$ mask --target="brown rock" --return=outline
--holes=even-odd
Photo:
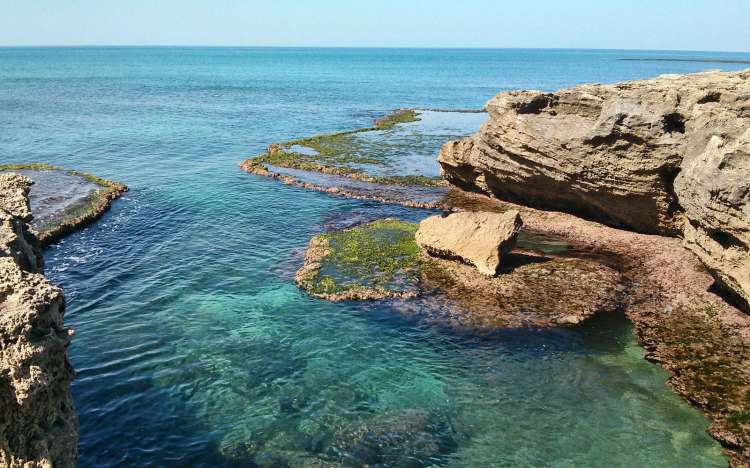
[[[626,82],[609,85],[585,85],[552,93],[525,91],[501,93],[486,104],[490,117],[477,134],[464,140],[449,142],[443,147],[439,158],[444,176],[455,186],[535,207],[564,211],[640,232],[684,236],[686,246],[696,253],[724,284],[746,302],[750,302],[750,120],[750,70],[732,73],[708,72],[689,75],[666,75],[650,80]]]
[[[422,221],[416,234],[416,240],[420,247],[433,256],[447,258],[457,258],[476,267],[481,273],[492,276],[496,274],[503,256],[514,247],[518,233],[522,225],[521,217],[517,211],[510,211],[505,213],[481,212],[467,212],[455,213],[445,217],[433,216]]]
[[[62,293],[41,274],[42,260],[37,239],[26,223],[31,220],[27,196],[31,181],[27,178],[12,174],[0,176],[0,466],[40,466],[75,467],[77,448],[77,421],[69,388],[74,373],[67,359],[67,347],[72,333],[62,325],[65,305]]]

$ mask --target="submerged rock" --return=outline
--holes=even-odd
[[[430,217],[422,221],[416,233],[416,240],[419,246],[427,251],[430,255],[447,258],[458,258],[476,267],[481,273],[492,276],[496,274],[502,259],[515,245],[518,233],[522,225],[520,214],[515,210],[504,213],[482,212],[463,212],[451,214],[445,217],[437,216]]]
[[[445,455],[455,450],[456,444],[452,437],[450,424],[431,415],[428,411],[417,409],[409,409],[404,411],[381,414],[355,427],[343,430],[336,434],[325,453],[330,458],[346,466],[390,466],[409,467],[438,466]]]
[[[736,73],[708,72],[682,76],[666,75],[654,79],[606,85],[584,85],[552,93],[521,91],[501,93],[487,103],[490,118],[474,136],[445,144],[439,158],[445,178],[456,186],[531,206],[564,211],[640,232],[685,236],[685,243],[715,274],[716,278],[747,304],[750,299],[750,110],[750,70]]]
[[[305,263],[295,276],[296,284],[313,296],[332,301],[382,299],[388,297],[408,297],[416,295],[420,259],[419,250],[414,240],[414,233],[417,228],[416,224],[393,219],[382,219],[348,229],[318,235],[311,240],[305,258]]]
[[[0,466],[44,466],[67,467],[75,466],[77,449],[77,421],[69,387],[74,374],[67,357],[67,348],[73,332],[63,325],[65,302],[61,291],[50,283],[42,274],[42,258],[38,240],[27,224],[31,219],[27,196],[32,182],[28,178],[13,174],[0,174]]]

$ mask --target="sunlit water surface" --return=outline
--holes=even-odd
[[[376,214],[419,220],[425,212],[329,197],[240,172],[236,163],[273,142],[363,126],[392,108],[477,108],[498,91],[519,88],[554,89],[582,82],[603,82],[719,67],[732,70],[742,65],[683,62],[622,62],[618,57],[659,53],[568,51],[104,48],[100,49],[0,49],[0,163],[38,161],[79,169],[126,183],[132,189],[98,224],[71,236],[46,251],[47,273],[65,290],[68,301],[67,323],[78,331],[69,354],[78,374],[72,389],[80,416],[80,466],[229,465],[220,447],[259,440],[261,453],[256,462],[331,456],[330,443],[349,428],[424,414],[441,424],[424,428],[440,432],[440,450],[409,463],[460,466],[720,466],[726,463],[717,444],[705,434],[706,418],[668,391],[665,372],[644,360],[623,317],[603,317],[572,331],[505,331],[491,337],[460,335],[399,316],[388,304],[332,304],[310,298],[296,289],[291,278],[310,236],[326,228]],[[347,454],[350,464],[378,461],[370,451]]]

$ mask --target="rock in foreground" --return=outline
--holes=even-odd
[[[517,210],[504,213],[480,212],[463,212],[451,214],[445,217],[437,216],[430,217],[422,221],[416,234],[416,242],[431,255],[444,258],[457,258],[476,267],[481,273],[492,276],[496,274],[500,266],[502,257],[510,251],[515,245],[518,233],[522,225],[522,220]]]
[[[61,291],[50,283],[41,273],[42,259],[38,240],[26,223],[31,220],[27,197],[32,180],[15,174],[0,174],[0,466],[23,467],[45,466],[68,467],[75,466],[77,447],[77,421],[69,388],[74,373],[67,359],[67,348],[72,333],[63,326],[65,302]]]
[[[736,73],[709,72],[683,76],[667,75],[650,80],[626,82],[610,85],[586,85],[551,93],[524,91],[500,93],[486,105],[491,117],[476,134],[466,139],[447,143],[441,150],[440,161],[444,175],[454,185],[503,199],[541,208],[559,210],[641,232],[685,236],[686,246],[696,253],[715,274],[716,278],[746,303],[750,302],[750,70]]]

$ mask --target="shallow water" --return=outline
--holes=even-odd
[[[398,416],[415,424],[418,409],[441,423],[421,428],[440,437],[439,449],[416,461],[452,466],[720,466],[726,463],[717,444],[705,434],[707,420],[668,390],[664,371],[643,360],[628,324],[620,317],[604,317],[573,331],[508,330],[486,338],[450,332],[395,313],[396,304],[332,304],[309,298],[295,288],[290,278],[310,237],[326,227],[369,216],[380,206],[306,191],[242,172],[236,163],[275,142],[367,125],[394,107],[477,108],[498,91],[522,87],[549,90],[585,81],[610,81],[707,68],[695,62],[625,62],[616,58],[654,56],[658,53],[609,51],[265,49],[23,49],[0,49],[0,159],[1,163],[40,161],[82,170],[126,183],[132,190],[99,222],[46,250],[48,275],[65,289],[69,305],[66,321],[78,330],[69,355],[79,374],[72,388],[80,416],[80,466],[167,465],[218,466],[231,464],[219,448],[234,441],[257,441],[263,451],[299,457],[323,456],[314,450],[342,446],[348,429]],[[418,220],[426,213],[390,206],[381,214]],[[376,455],[361,450],[349,455],[353,464]],[[736,70],[743,65],[709,65]]]
[[[448,188],[442,187],[418,186],[373,183],[357,180],[348,177],[317,172],[288,168],[267,164],[266,166],[271,172],[285,176],[289,176],[302,183],[311,184],[321,190],[336,188],[348,193],[368,199],[392,201],[398,203],[399,201],[425,203],[433,206],[439,203],[448,192]]]
[[[34,182],[29,193],[29,202],[34,218],[33,225],[37,226],[59,215],[67,209],[84,202],[91,192],[100,189],[98,185],[82,177],[59,170],[42,170],[20,169],[9,171],[0,171],[17,173],[31,178]]]

